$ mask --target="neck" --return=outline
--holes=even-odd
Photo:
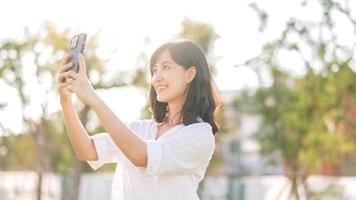
[[[169,109],[168,115],[166,121],[166,123],[170,126],[174,126],[179,124],[183,122],[179,120],[181,120],[180,117],[182,110],[184,101],[180,101],[182,102],[172,102],[168,103],[168,111]]]
[[[187,97],[187,93],[185,91],[184,94],[178,98],[170,102],[168,102],[168,114],[164,123],[168,124],[170,126],[175,126],[181,123],[184,123],[180,120],[184,120],[180,118],[180,117],[183,107],[184,104]]]

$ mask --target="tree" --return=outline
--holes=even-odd
[[[50,112],[52,102],[59,104],[55,82],[55,77],[58,70],[60,60],[68,50],[69,41],[73,31],[66,29],[62,31],[57,31],[55,26],[48,21],[38,33],[31,33],[25,28],[25,39],[18,40],[4,39],[0,45],[0,55],[4,55],[3,60],[0,64],[0,75],[2,81],[17,92],[23,110],[22,117],[24,124],[24,129],[19,137],[13,134],[11,134],[3,139],[7,149],[7,158],[4,162],[0,162],[4,169],[25,169],[34,170],[38,173],[37,199],[41,199],[42,177],[45,172],[54,172],[69,173],[72,185],[69,191],[65,191],[64,195],[64,199],[78,199],[78,193],[81,173],[84,169],[85,162],[80,161],[75,157],[72,149],[68,141],[63,124],[63,117],[61,111]],[[98,34],[88,38],[87,47],[85,52],[86,58],[88,76],[92,83],[95,89],[102,89],[126,86],[130,82],[125,80],[126,75],[123,71],[113,75],[109,81],[102,79],[105,73],[105,61],[98,57],[96,53]],[[79,109],[79,119],[87,129],[90,118],[90,108],[77,101],[75,106]],[[41,109],[41,116],[37,119],[29,113],[24,112],[34,105],[30,102],[37,104]],[[43,97],[41,102],[34,100],[37,94],[33,94],[31,90],[34,85],[40,86]],[[96,124],[93,133],[103,131],[102,127]],[[24,72],[32,66],[34,70],[32,74]],[[98,77],[95,81],[90,78],[94,75]]]
[[[277,152],[282,159],[285,170],[285,174],[291,181],[291,194],[296,199],[300,199],[298,184],[303,186],[308,198],[313,197],[314,193],[307,188],[306,179],[310,173],[321,173],[324,165],[330,166],[336,171],[343,155],[355,152],[355,130],[356,119],[355,115],[356,95],[356,73],[351,69],[351,64],[354,60],[353,53],[356,42],[355,38],[347,45],[340,44],[335,29],[335,23],[331,13],[337,13],[346,17],[343,23],[351,23],[356,31],[356,24],[347,3],[343,4],[332,1],[320,1],[320,6],[323,10],[321,22],[315,22],[307,21],[294,18],[289,19],[279,39],[265,44],[261,54],[243,63],[256,71],[260,78],[261,87],[251,94],[245,91],[241,97],[236,99],[234,105],[237,111],[257,114],[262,116],[263,122],[255,137],[261,146],[261,154],[266,155],[271,155]],[[292,55],[298,56],[304,64],[306,73],[301,77],[297,77],[285,69],[292,66],[283,66],[281,60],[281,53],[295,53]],[[273,81],[272,85],[266,85],[261,75],[263,68],[268,68]],[[302,5],[307,6],[308,1],[304,1]],[[313,34],[318,32],[318,38]],[[311,56],[306,53],[311,51]]]

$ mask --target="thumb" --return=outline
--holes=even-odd
[[[86,76],[86,66],[84,57],[81,53],[78,55],[79,65],[79,74],[85,74]]]

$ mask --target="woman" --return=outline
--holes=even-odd
[[[166,43],[159,47],[153,54],[150,61],[151,82],[149,103],[154,119],[137,120],[126,125],[115,115],[96,93],[89,81],[86,74],[86,68],[83,56],[79,55],[80,70],[78,74],[72,71],[64,72],[72,66],[67,55],[63,60],[57,77],[60,100],[64,114],[65,124],[70,141],[78,158],[86,162],[95,170],[106,163],[117,163],[112,186],[112,199],[117,200],[193,200],[199,199],[196,193],[199,183],[203,178],[207,167],[212,157],[215,147],[215,134],[219,129],[218,125],[215,120],[215,114],[220,102],[218,92],[212,79],[204,53],[199,46],[188,40],[179,40]],[[97,115],[106,132],[89,136],[79,119],[74,109],[71,99],[72,92],[76,94],[81,101],[92,108]]]

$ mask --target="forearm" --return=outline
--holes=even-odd
[[[133,164],[137,166],[146,166],[147,162],[146,145],[144,141],[131,131],[112,111],[96,94],[93,103],[90,105],[97,115],[99,120],[104,128],[111,136],[113,140],[120,149]]]
[[[78,116],[72,103],[70,102],[61,102],[61,106],[62,106],[67,134],[75,152],[79,160],[97,160],[97,156],[96,151],[94,145],[87,132],[83,126]]]

